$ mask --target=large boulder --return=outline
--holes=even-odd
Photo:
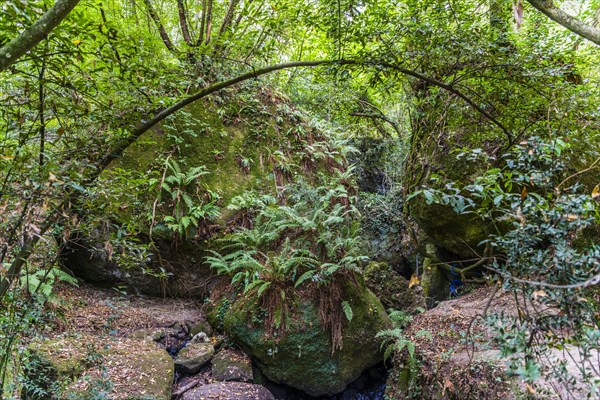
[[[425,299],[422,295],[420,285],[409,289],[409,282],[401,275],[392,269],[390,265],[384,262],[370,262],[366,267],[364,273],[365,281],[368,287],[387,308],[406,311],[410,313],[415,313],[426,307]]]
[[[220,249],[217,240],[236,226],[243,225],[250,220],[252,211],[244,207],[253,203],[247,198],[237,207],[229,207],[236,196],[268,195],[275,200],[282,192],[285,184],[300,176],[310,180],[325,171],[340,170],[340,157],[328,135],[309,122],[309,118],[291,105],[288,99],[257,83],[248,83],[241,92],[226,92],[190,105],[175,118],[169,119],[145,134],[125,151],[124,155],[100,175],[96,189],[80,207],[80,213],[88,219],[87,224],[82,224],[82,231],[74,234],[62,256],[63,264],[76,275],[88,281],[107,285],[124,284],[143,294],[204,297],[219,281],[204,262],[207,251]]]
[[[299,389],[313,396],[332,395],[342,391],[365,370],[383,361],[379,341],[375,337],[378,332],[389,327],[389,319],[381,303],[374,294],[365,287],[362,280],[355,284],[348,282],[343,285],[339,312],[342,313],[342,299],[347,301],[351,307],[353,316],[350,321],[344,320],[342,332],[342,349],[333,349],[331,333],[324,328],[319,319],[318,307],[314,299],[308,298],[302,299],[292,311],[285,333],[280,335],[268,335],[262,322],[253,321],[249,318],[252,314],[257,320],[257,315],[249,312],[247,303],[242,300],[235,301],[224,316],[224,327],[234,341],[248,353],[265,376],[272,381]]]

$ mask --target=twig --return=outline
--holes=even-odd
[[[598,163],[600,163],[600,158],[598,158],[587,168],[577,172],[571,175],[566,178],[557,186],[555,190],[558,191],[563,184],[576,176],[580,175],[593,169],[597,166]]]

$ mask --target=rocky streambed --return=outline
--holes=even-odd
[[[172,399],[195,400],[212,398],[217,399],[278,399],[381,400],[385,389],[386,371],[381,363],[370,368],[349,384],[343,392],[328,396],[312,396],[286,385],[274,383],[264,376],[248,356],[227,338],[214,331],[202,312],[202,304],[184,300],[151,298],[142,296],[126,295],[110,289],[100,289],[83,283],[80,287],[62,286],[58,288],[58,306],[54,313],[60,316],[44,336],[32,340],[29,347],[40,369],[28,371],[30,375],[40,375],[39,385],[55,392],[59,398],[84,397],[92,393],[100,393],[111,399]],[[44,383],[41,379],[42,375],[47,378]]]

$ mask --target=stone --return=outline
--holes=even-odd
[[[175,360],[175,367],[185,373],[190,374],[196,373],[211,360],[215,352],[213,345],[209,343],[192,343],[180,350]]]
[[[365,287],[361,277],[356,276],[356,284],[347,281],[341,285],[340,313],[342,299],[350,304],[353,314],[351,321],[343,320],[342,333],[343,347],[334,351],[331,339],[331,333],[322,327],[318,314],[318,306],[312,298],[303,299],[299,305],[293,309],[285,334],[278,336],[267,336],[263,323],[250,324],[250,313],[243,300],[237,300],[225,314],[224,323],[225,330],[230,336],[253,360],[265,376],[273,382],[285,384],[303,391],[312,396],[332,395],[343,391],[349,383],[358,378],[363,371],[383,361],[383,357],[380,351],[380,342],[375,336],[379,331],[389,328],[390,322],[383,306],[376,296]]]
[[[201,320],[194,323],[189,323],[189,331],[191,336],[195,336],[197,334],[201,332],[203,332],[210,337],[213,333],[213,331],[212,327],[208,321],[204,319]]]
[[[168,353],[150,341],[121,338],[101,338],[85,335],[65,336],[32,343],[29,347],[41,370],[30,369],[26,373],[42,387],[52,388],[53,394],[61,398],[88,398],[97,390],[107,391],[107,398],[118,400],[122,399],[135,400],[149,399],[158,400],[170,400],[174,373],[174,363]],[[36,399],[35,395],[27,398]]]
[[[386,308],[406,311],[412,314],[426,308],[425,299],[420,291],[416,288],[409,288],[407,279],[392,269],[390,265],[384,262],[370,262],[366,267],[364,272],[365,282],[367,286],[378,298]]]
[[[253,370],[250,358],[244,353],[238,350],[228,349],[222,349],[211,361],[212,365],[212,369],[211,371],[213,378],[219,381],[228,381],[249,382],[253,382]]]
[[[289,100],[280,95],[265,95],[256,87],[234,96],[219,94],[228,97],[227,101],[217,102],[209,100],[199,101],[186,107],[188,116],[171,123],[162,123],[147,132],[133,144],[98,177],[97,185],[107,190],[107,195],[95,197],[96,206],[88,207],[85,212],[97,214],[98,220],[111,220],[110,227],[100,226],[94,229],[74,233],[66,242],[61,254],[62,262],[74,275],[87,281],[104,285],[121,285],[146,295],[205,298],[223,278],[217,276],[204,261],[210,250],[220,250],[222,244],[219,240],[236,225],[243,225],[246,211],[228,207],[235,197],[251,192],[263,195],[277,196],[282,186],[294,176],[304,176],[308,181],[326,171],[327,160],[316,161],[314,168],[304,168],[306,156],[311,154],[309,146],[315,142],[332,143],[329,133],[312,125],[309,117],[293,107]],[[115,175],[143,179],[162,176],[168,170],[165,159],[178,163],[184,173],[194,167],[205,167],[207,173],[184,188],[197,204],[204,203],[208,195],[207,190],[219,196],[214,216],[198,224],[189,224],[185,231],[177,233],[165,224],[165,218],[172,217],[175,205],[163,196],[160,207],[155,207],[159,190],[148,191],[145,184],[133,191],[128,179],[115,179]],[[283,177],[279,187],[272,185],[276,163],[269,155],[277,152],[289,155],[290,177]],[[132,251],[132,244],[120,244],[115,242],[115,225],[124,225],[136,231],[141,252]],[[258,105],[267,112],[242,115]],[[152,227],[146,217],[151,211],[155,213]],[[123,256],[112,258],[112,254],[133,255],[130,259],[123,261]],[[143,247],[151,242],[151,252]],[[180,146],[178,140],[183,140],[186,146]],[[172,150],[175,145],[178,150],[174,155]]]
[[[432,265],[431,259],[425,257],[423,264],[423,273],[421,277],[421,284],[428,307],[433,307],[437,302],[445,300],[449,297],[449,283],[445,275],[439,266]]]
[[[275,400],[275,398],[269,390],[262,386],[254,384],[235,382],[218,382],[196,387],[188,391],[183,394],[182,400],[205,400],[209,399],[230,400]]]

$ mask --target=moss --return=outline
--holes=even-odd
[[[425,257],[423,264],[423,273],[421,277],[421,284],[428,307],[432,307],[439,301],[447,299],[449,295],[449,284],[442,270],[437,266],[432,264],[431,259]]]
[[[478,249],[482,252],[483,248],[478,244],[487,238],[487,224],[474,214],[456,214],[451,207],[438,204],[428,204],[422,200],[416,201],[412,200],[410,208],[411,214],[415,219],[420,227],[437,247],[441,248],[447,253],[464,258],[473,258],[473,249]]]
[[[407,280],[402,276],[396,272],[386,262],[370,262],[365,269],[364,274],[366,284],[386,307],[398,310],[404,310],[415,313],[417,309],[425,307],[425,302],[422,296],[416,291],[409,289]]]
[[[91,197],[85,209],[94,210],[91,219],[102,221],[99,225],[105,229],[89,229],[82,240],[63,254],[65,265],[79,277],[104,283],[124,283],[144,294],[204,297],[210,290],[213,280],[205,279],[212,274],[203,261],[207,249],[218,249],[220,238],[236,223],[235,212],[227,208],[233,198],[246,192],[255,191],[261,194],[277,194],[276,180],[279,187],[294,176],[304,176],[308,182],[337,163],[331,159],[313,160],[308,167],[301,152],[316,141],[328,142],[329,138],[309,127],[305,119],[299,117],[287,100],[256,84],[247,85],[252,91],[232,91],[208,100],[196,102],[145,134],[101,175],[98,184],[98,196]],[[172,214],[173,204],[156,204],[167,158],[176,162],[184,172],[193,167],[205,166],[208,172],[185,189],[200,203],[215,193],[221,198],[215,203],[221,215],[201,222],[199,228],[189,224],[187,233],[183,239],[175,236],[161,221]],[[119,254],[135,254],[131,249],[149,243],[151,220],[155,221],[152,238],[158,250],[150,247],[148,257],[143,259],[125,259]],[[105,245],[110,240],[120,244],[112,252],[115,256],[111,263]],[[283,179],[272,172],[284,162],[289,175]],[[115,240],[115,225],[127,227],[128,236],[120,235],[121,240]],[[140,271],[142,267],[157,274],[136,274],[125,269],[126,262],[133,266],[132,270]],[[150,191],[150,177],[154,180]]]
[[[39,376],[40,370],[28,370],[30,377],[38,382],[40,378],[46,379],[46,388],[50,390],[55,398],[91,398],[99,388],[111,388],[110,398],[125,398],[133,400],[169,400],[171,396],[171,388],[174,375],[174,363],[168,353],[151,341],[122,339],[106,340],[90,336],[62,337],[32,343],[29,348],[38,363],[43,369],[44,376]]]
[[[364,284],[361,280],[357,287],[349,283],[344,285],[342,298],[348,300],[353,312],[353,319],[349,322],[345,321],[343,328],[343,346],[341,350],[332,351],[330,333],[324,330],[320,322],[314,301],[310,299],[302,300],[299,306],[292,311],[291,322],[283,336],[267,337],[263,326],[254,325],[248,321],[248,304],[238,300],[225,315],[225,329],[230,335],[256,362],[261,371],[272,381],[289,385],[304,391],[312,396],[330,395],[340,392],[363,371],[381,361],[380,342],[374,338],[377,332],[389,327],[389,320],[382,305],[372,292],[365,288]]]

